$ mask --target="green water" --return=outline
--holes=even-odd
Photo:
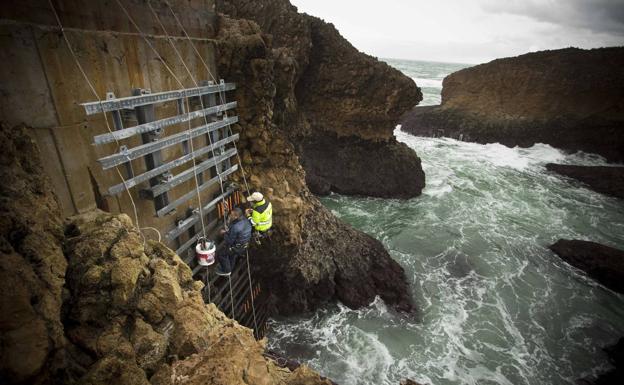
[[[393,257],[404,267],[420,312],[418,319],[405,319],[393,314],[379,299],[368,307],[355,311],[338,304],[301,317],[272,321],[271,347],[290,357],[303,361],[340,384],[397,384],[403,377],[434,385],[458,384],[566,384],[609,367],[601,348],[624,335],[624,298],[590,280],[555,256],[546,247],[560,238],[588,239],[624,249],[624,203],[601,195],[545,171],[545,163],[603,164],[602,158],[585,154],[567,155],[547,145],[537,145],[529,149],[509,148],[496,144],[482,145],[441,138],[417,138],[396,130],[395,136],[416,150],[422,159],[428,183],[422,196],[406,201],[348,197],[333,195],[321,201],[338,216],[382,241]]]

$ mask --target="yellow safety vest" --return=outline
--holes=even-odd
[[[266,199],[256,203],[253,206],[252,214],[250,220],[256,231],[264,232],[270,229],[272,225],[272,205],[270,202],[266,202]]]

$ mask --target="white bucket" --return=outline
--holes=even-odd
[[[202,246],[201,240],[196,246],[195,250],[198,264],[202,266],[209,266],[215,263],[215,259],[216,247],[214,243],[210,241],[206,241],[204,249]]]

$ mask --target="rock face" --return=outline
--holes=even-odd
[[[498,59],[488,63],[461,70],[446,77],[443,82],[442,105],[415,109],[403,118],[402,127],[406,132],[424,136],[449,136],[482,143],[497,142],[510,146],[518,145],[524,147],[540,142],[571,151],[579,150],[600,154],[613,161],[624,161],[624,73],[620,70],[624,65],[624,47],[587,50],[567,49],[532,53],[512,58]]]
[[[201,292],[202,283],[193,280],[191,270],[177,255],[160,243],[144,240],[126,215],[114,215],[95,211],[72,218],[63,229],[59,208],[49,183],[42,173],[37,149],[22,129],[7,130],[3,128],[0,132],[5,147],[0,155],[2,183],[0,204],[1,214],[1,257],[0,282],[2,288],[0,380],[3,384],[118,384],[122,385],[217,384],[331,384],[304,365],[292,370],[279,367],[264,356],[265,344],[255,340],[251,331],[226,318],[214,305],[204,305]]]
[[[590,166],[563,165],[559,164],[547,164],[546,168],[550,171],[575,179],[582,182],[592,189],[600,193],[624,199],[624,167]]]
[[[236,91],[240,123],[234,129],[242,134],[239,145],[243,162],[251,187],[267,194],[274,206],[274,234],[271,242],[265,242],[261,248],[253,251],[254,258],[253,267],[273,294],[277,308],[283,314],[313,310],[323,303],[339,299],[351,308],[369,304],[378,294],[389,304],[406,311],[413,309],[403,269],[392,259],[379,242],[337,219],[310,192],[305,181],[305,173],[298,160],[296,149],[287,130],[298,130],[297,126],[289,126],[286,121],[296,121],[295,76],[301,65],[297,58],[304,53],[293,48],[272,48],[270,37],[262,32],[258,24],[250,20],[220,17],[218,29],[218,65],[221,76],[242,85]],[[295,33],[297,28],[307,31],[310,26],[300,15],[296,17],[280,19],[280,23],[290,25],[292,36],[306,36]],[[274,1],[266,5],[287,4],[282,1]],[[330,185],[322,177],[319,184]],[[249,6],[258,6],[257,2],[249,2]],[[258,14],[271,14],[268,9]]]
[[[582,385],[618,385],[624,383],[624,337],[619,339],[617,343],[604,349],[606,351],[611,363],[615,368],[604,373],[593,379],[583,379],[577,382]]]
[[[0,383],[5,377],[17,382],[26,382],[43,371],[47,361],[56,359],[59,350],[64,343],[61,308],[67,263],[62,250],[63,226],[58,205],[47,180],[42,177],[43,173],[36,146],[21,126],[12,129],[2,126],[0,130],[0,142],[2,146],[0,153],[0,251],[0,289],[1,293],[0,328],[1,341],[0,348]]]
[[[420,90],[411,79],[386,64],[359,52],[337,32],[334,26],[312,16],[301,14],[286,0],[259,1],[255,0],[231,0],[218,2],[218,9],[233,18],[252,20],[258,24],[273,58],[274,90],[272,123],[292,142],[306,172],[309,185],[314,193],[324,194],[330,190],[346,194],[406,198],[419,195],[424,185],[424,176],[419,159],[412,150],[394,139],[393,130],[401,115],[423,99]]]
[[[620,293],[624,293],[624,251],[613,248],[596,243],[587,241],[575,240],[565,240],[561,239],[554,244],[549,248],[566,262],[586,272],[586,274],[611,289]]]

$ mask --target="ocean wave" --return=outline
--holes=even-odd
[[[412,79],[416,82],[417,86],[421,87],[442,89],[442,79],[432,79],[422,78],[412,77]]]

